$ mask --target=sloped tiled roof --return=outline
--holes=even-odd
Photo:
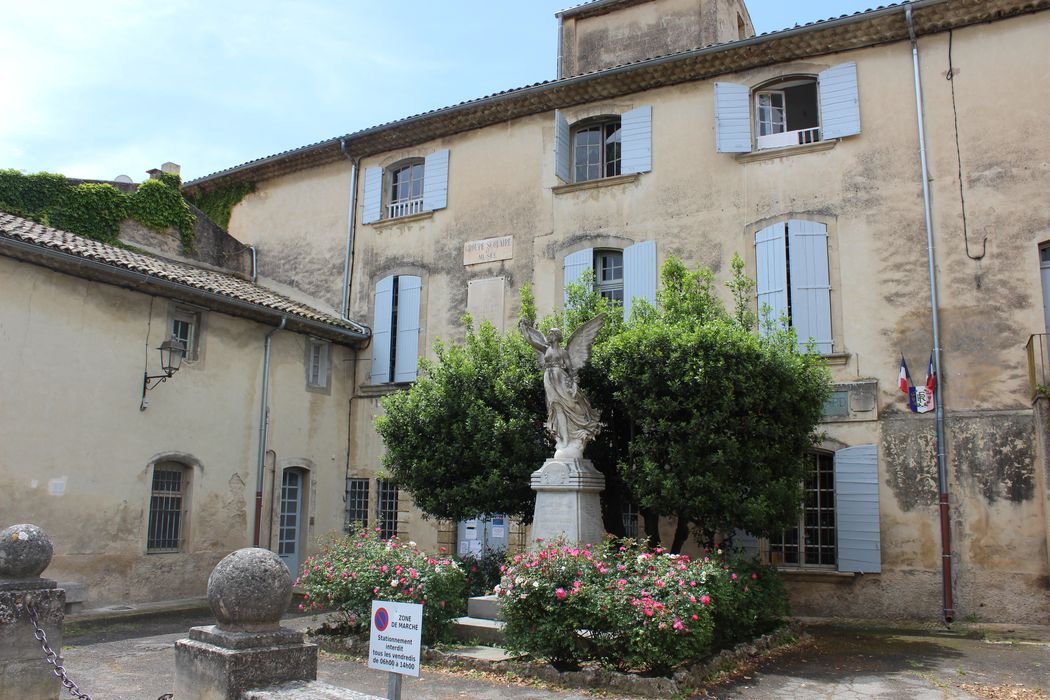
[[[659,56],[579,75],[540,82],[429,111],[257,159],[198,178],[185,184],[188,191],[206,191],[227,182],[248,181],[255,182],[347,159],[347,155],[362,157],[410,146],[508,120],[653,89],[808,57],[909,39],[902,8],[909,3],[897,3],[730,42]],[[969,25],[1050,9],[1050,0],[916,0],[910,4],[914,11],[915,33],[920,36]],[[583,3],[582,7],[598,3]]]
[[[184,288],[187,297],[204,296],[221,301],[226,300],[242,307],[253,307],[269,316],[287,316],[290,322],[299,321],[313,331],[329,330],[344,342],[350,336],[367,337],[369,330],[360,324],[333,315],[292,299],[232,274],[197,267],[187,264],[166,260],[83,237],[69,232],[45,226],[17,216],[0,212],[0,253],[11,253],[11,246],[3,246],[4,241],[15,241],[37,247],[43,253],[51,251],[95,264],[113,268],[114,273],[121,271],[135,273],[148,285],[149,280],[167,283],[171,289]],[[69,265],[63,265],[63,271],[69,271]]]

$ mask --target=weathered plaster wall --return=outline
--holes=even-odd
[[[46,528],[55,543],[55,556],[49,576],[88,584],[89,605],[203,596],[211,567],[231,550],[251,544],[263,340],[267,326],[206,311],[199,362],[185,363],[175,376],[149,393],[149,409],[139,411],[143,371],[159,374],[157,346],[166,337],[168,301],[0,257],[0,426],[0,513],[6,523],[31,522]],[[312,546],[316,535],[341,528],[347,428],[349,350],[333,349],[334,376],[330,395],[306,391],[304,337],[283,331],[274,337],[271,371],[269,446],[280,460],[312,464],[316,490],[306,542]],[[179,553],[145,554],[152,463],[167,456],[194,464],[185,545]]]
[[[653,172],[573,191],[558,191],[553,164],[553,114],[539,115],[364,159],[362,168],[450,148],[448,207],[420,220],[357,226],[351,316],[371,320],[374,283],[389,274],[419,274],[423,279],[421,353],[427,353],[434,339],[460,337],[468,280],[505,275],[508,287],[504,313],[509,328],[516,317],[520,283],[532,281],[541,315],[561,305],[563,256],[586,247],[618,247],[654,238],[661,262],[672,252],[692,264],[708,264],[724,279],[733,253],[741,253],[754,275],[754,231],[780,219],[809,218],[828,224],[834,348],[843,357],[831,368],[835,381],[876,380],[878,420],[827,424],[828,439],[838,445],[879,444],[883,573],[856,579],[810,577],[793,588],[800,609],[829,613],[936,618],[940,613],[940,545],[931,416],[911,414],[895,384],[900,355],[904,353],[919,384],[932,346],[927,261],[910,45],[897,43],[718,77],[753,87],[783,75],[812,74],[845,61],[857,61],[863,132],[823,150],[785,151],[767,158],[741,157],[715,152],[713,80],[684,84],[564,110],[569,121],[651,105],[653,118]],[[1050,108],[1046,94],[1031,91],[1045,62],[1050,13],[1045,12],[956,31],[952,42],[953,82],[947,81],[948,35],[925,37],[920,41],[938,268],[944,378],[958,614],[1005,620],[1050,620],[1047,591],[1046,499],[1033,484],[1034,432],[1027,388],[1024,341],[1043,326],[1037,245],[1050,238],[1050,210],[1044,205],[1050,146],[1040,115]],[[382,448],[368,427],[376,408],[372,398],[355,402],[355,446],[350,465],[363,476],[378,468]],[[512,234],[514,258],[464,267],[463,242]],[[960,158],[972,254],[988,236],[987,252],[979,262],[966,257],[958,177]],[[289,178],[259,187],[274,207],[303,206],[283,196]],[[331,187],[343,178],[335,167],[296,176],[302,186],[327,174]],[[323,236],[322,247],[341,244],[344,232],[333,226]],[[358,384],[368,384],[368,351],[356,368]],[[269,218],[262,199],[250,205],[260,225]],[[423,537],[414,523],[409,536]]]

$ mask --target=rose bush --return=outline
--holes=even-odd
[[[772,569],[749,565],[738,569],[719,555],[694,559],[649,548],[632,541],[617,541],[595,547],[576,547],[557,542],[512,559],[498,588],[509,647],[566,667],[590,659],[618,668],[666,673],[687,660],[702,658],[718,647],[753,637],[773,626],[786,609],[784,591]]]
[[[346,624],[352,632],[363,632],[368,630],[372,599],[423,604],[423,640],[428,643],[443,638],[451,627],[453,618],[464,614],[466,590],[465,576],[459,565],[452,559],[443,555],[435,557],[419,550],[414,542],[403,542],[395,538],[382,541],[374,531],[362,530],[351,536],[334,539],[325,546],[319,555],[308,557],[295,584],[306,591],[301,609],[338,611],[344,615]]]

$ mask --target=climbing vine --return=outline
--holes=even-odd
[[[179,191],[179,176],[165,173],[157,180],[147,180],[131,193],[125,193],[106,183],[78,183],[58,174],[48,173],[25,174],[13,169],[0,170],[0,210],[21,216],[93,239],[111,243],[117,242],[121,222],[129,217],[153,229],[162,230],[173,228],[179,232],[184,250],[192,250],[194,216]]]
[[[246,196],[255,191],[255,182],[234,182],[219,186],[218,188],[187,195],[188,199],[214,222],[224,229],[228,229],[229,221],[233,208]]]

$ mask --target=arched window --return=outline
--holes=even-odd
[[[815,77],[794,77],[776,81],[757,89],[754,94],[754,105],[756,144],[759,149],[812,143],[820,141],[820,130],[817,81]]]
[[[621,135],[621,120],[618,115],[587,120],[575,126],[573,130],[573,156],[574,182],[582,182],[621,175],[622,140]]]
[[[420,213],[423,209],[423,195],[425,166],[423,158],[414,158],[397,164],[387,170],[386,205],[387,218],[395,218]]]

